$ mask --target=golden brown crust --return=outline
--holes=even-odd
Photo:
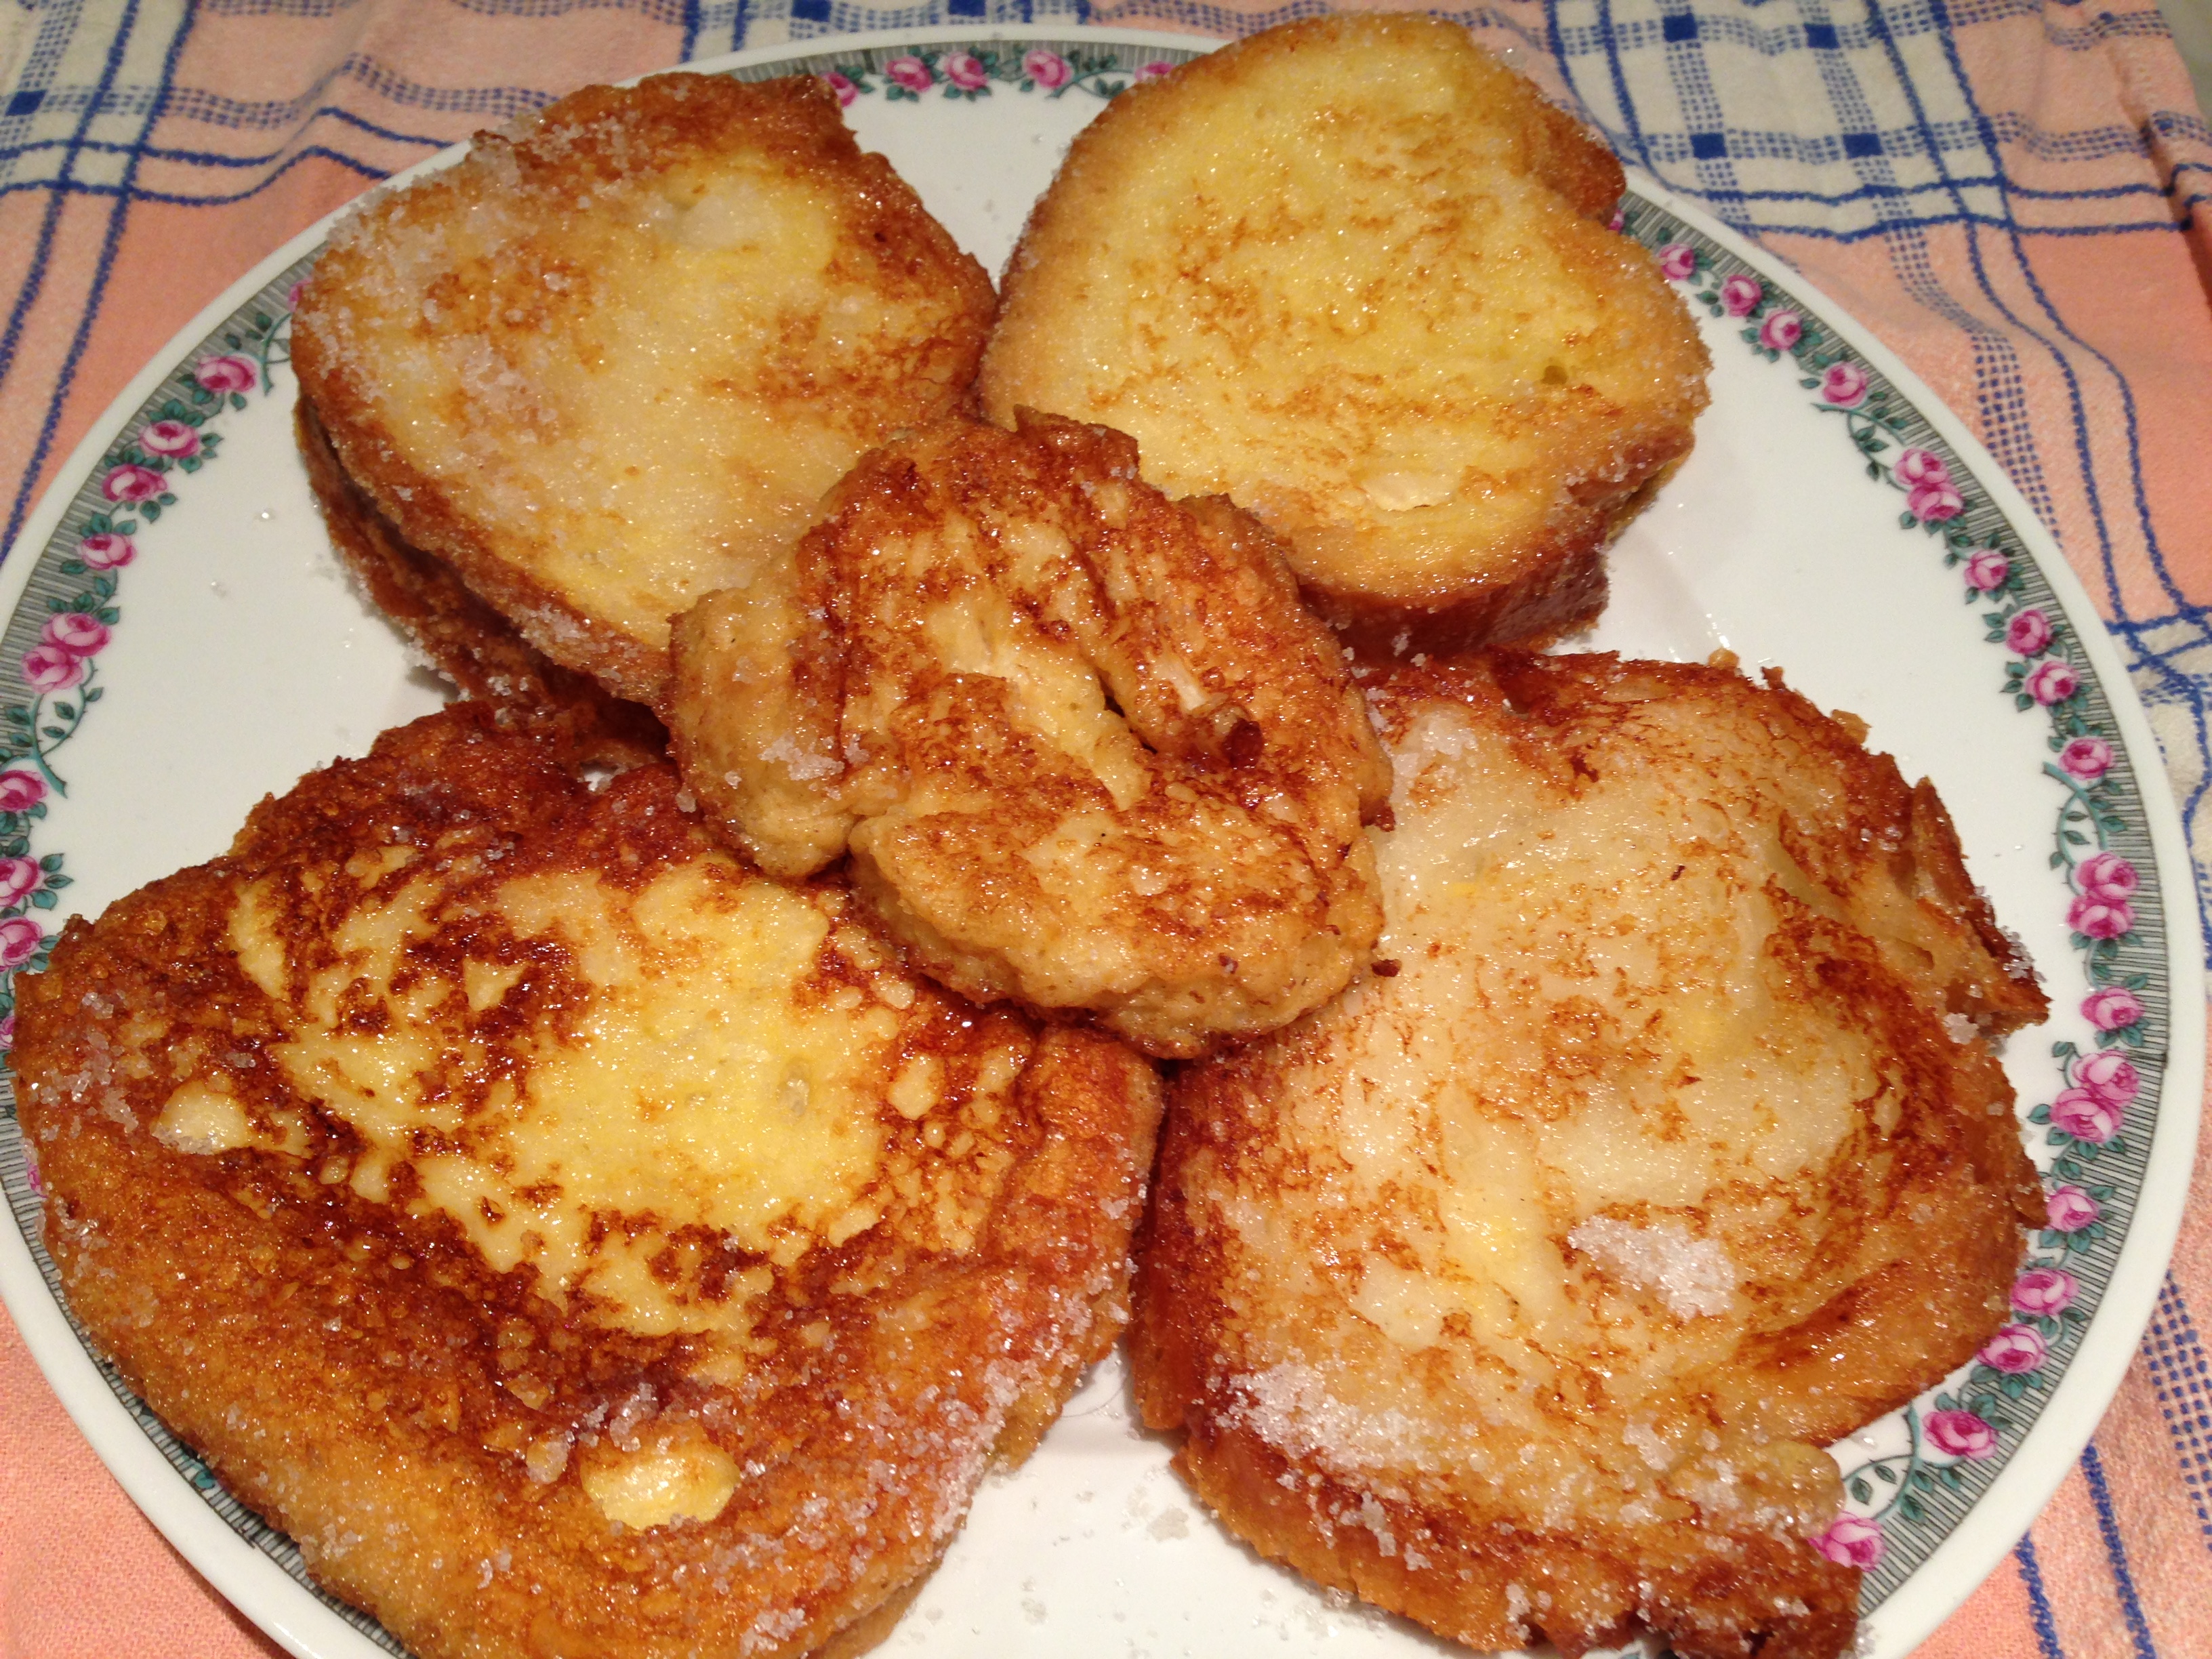
[[[919,963],[964,994],[1057,1011],[1085,1011],[1151,1054],[1190,1056],[1228,1036],[1273,1029],[1333,995],[1364,961],[1379,917],[1360,820],[1382,804],[1389,776],[1338,645],[1302,606],[1273,537],[1225,501],[1173,503],[1138,480],[1136,447],[1121,434],[1026,415],[1016,433],[968,420],[941,422],[869,455],[795,556],[795,585],[714,595],[678,623],[672,732],[687,786],[764,868],[799,874],[851,850],[855,885]]]
[[[879,156],[860,152],[829,89],[813,76],[753,83],[682,73],[573,94],[505,134],[485,133],[456,167],[370,199],[334,236],[302,291],[294,335],[294,366],[345,471],[410,544],[448,562],[539,652],[637,702],[655,702],[665,690],[666,620],[704,592],[744,580],[786,551],[821,495],[864,450],[896,430],[964,405],[994,303],[989,282]]]
[[[1140,1206],[1158,1099],[1151,1068],[1115,1042],[968,1008],[899,972],[831,882],[794,890],[832,922],[791,1004],[796,1016],[857,1002],[852,1042],[898,1024],[873,1120],[886,1138],[878,1220],[845,1237],[784,1231],[771,1255],[644,1213],[607,1212],[609,1251],[641,1228],[666,1232],[644,1306],[677,1313],[676,1329],[628,1316],[588,1279],[556,1281],[527,1264],[503,1270],[428,1194],[555,1054],[523,1036],[605,1019],[587,951],[510,922],[512,896],[586,878],[595,890],[648,897],[687,872],[723,897],[678,921],[702,926],[763,880],[731,866],[678,805],[667,769],[641,767],[588,793],[473,703],[460,703],[258,807],[230,854],[70,925],[47,972],[22,981],[16,1066],[24,1126],[49,1196],[47,1237],[75,1313],[139,1392],[244,1500],[297,1538],[319,1581],[375,1615],[424,1659],[807,1654],[841,1635],[880,1635],[888,1607],[936,1562],[989,1458],[1022,1455],[1123,1318],[1129,1231]],[[388,1005],[356,981],[337,993],[362,1056],[401,1054],[424,1031],[454,1056],[436,1098],[462,1127],[418,1130],[378,1202],[359,1191],[377,1146],[373,1119],[338,1116],[300,1081],[301,1018],[383,911],[434,877],[436,927],[411,936]],[[665,1454],[727,1472],[726,1505],[708,1517],[621,1523],[591,1482]],[[429,994],[464,959],[503,969],[465,1017]],[[216,1086],[235,1103],[229,1140],[179,1121],[179,1104]],[[900,1091],[916,1056],[939,1068],[935,1104]],[[273,935],[241,934],[255,905],[279,918]],[[398,1012],[427,1000],[439,1012],[427,1026]],[[714,1335],[742,1302],[736,1346]]]
[[[584,761],[626,768],[665,758],[668,733],[649,708],[611,696],[595,679],[551,661],[521,638],[503,614],[473,594],[447,564],[409,544],[341,467],[311,404],[303,399],[295,408],[295,436],[309,482],[337,556],[384,615],[464,695],[491,702],[511,714],[512,721]]]
[[[1119,427],[1141,444],[1147,478],[1174,494],[1227,494],[1284,538],[1310,600],[1367,654],[1462,648],[1491,641],[1551,638],[1593,619],[1605,601],[1604,548],[1689,449],[1708,361],[1692,321],[1644,251],[1606,228],[1623,186],[1619,164],[1587,133],[1448,21],[1395,14],[1305,20],[1261,33],[1123,94],[1079,137],[1012,258],[980,386],[987,413],[1003,422],[1024,405]]]
[[[1203,1499],[1264,1557],[1286,1563],[1316,1583],[1388,1608],[1473,1649],[1495,1649],[1499,1631],[1528,1627],[1536,1607],[1547,1616],[1533,1621],[1564,1655],[1627,1642],[1641,1622],[1668,1632],[1679,1652],[1751,1659],[1821,1659],[1849,1650],[1856,1622],[1857,1574],[1771,1536],[1717,1537],[1689,1528],[1650,1528],[1626,1539],[1581,1530],[1568,1540],[1497,1521],[1486,1525],[1321,1474],[1287,1459],[1260,1436],[1200,1417],[1178,1454],[1176,1467]],[[1516,1612],[1516,1586],[1527,1601]]]
[[[1409,605],[1403,598],[1375,595],[1333,579],[1326,570],[1301,575],[1301,586],[1311,605],[1364,660],[1375,664],[1412,656],[1449,653],[1499,641],[1539,648],[1595,624],[1610,596],[1605,552],[1612,537],[1596,538],[1581,531],[1528,550],[1504,581],[1477,576],[1455,596]]]
[[[1832,1464],[1820,1449],[1934,1383],[1999,1325],[2037,1194],[2002,1069],[1982,1040],[2042,1016],[2044,998],[1972,885],[1941,806],[1794,693],[1704,666],[1498,654],[1370,678],[1369,694],[1399,773],[1393,830],[1380,837],[1389,973],[1276,1036],[1177,1074],[1141,1252],[1131,1358],[1145,1421],[1186,1432],[1177,1466],[1230,1527],[1263,1553],[1480,1650],[1545,1639],[1573,1654],[1648,1625],[1691,1659],[1832,1659],[1850,1643],[1857,1578],[1810,1546],[1841,1501]]]
[[[1530,537],[1503,577],[1493,572],[1473,572],[1455,597],[1436,596],[1409,605],[1403,598],[1376,594],[1324,573],[1300,578],[1307,599],[1363,659],[1376,665],[1418,655],[1451,654],[1494,643],[1531,651],[1544,649],[1595,624],[1610,597],[1607,551],[1687,458],[1690,432],[1686,422],[1676,442],[1638,450],[1624,462],[1628,471],[1644,479],[1635,489],[1617,495],[1608,490],[1601,511],[1564,514],[1553,526]]]

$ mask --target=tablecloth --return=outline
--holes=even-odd
[[[2205,701],[2212,685],[2212,141],[2158,11],[2146,0],[1502,0],[1453,15],[1605,134],[1627,165],[1697,200],[1791,264],[1885,339],[1970,423],[2057,537],[2112,628],[2159,733],[2204,889],[2212,848]],[[1323,6],[1040,0],[4,0],[0,40],[0,545],[9,543],[82,429],[185,320],[278,241],[401,165],[574,88],[726,51],[926,23],[1060,21],[1234,35]],[[1930,1659],[2176,1659],[2212,1652],[2212,1371],[2197,1318],[2212,1316],[2212,1158],[2200,1152],[2193,1208],[2141,1350],[2093,1441],[2022,1542],[1922,1650]],[[0,1653],[7,1659],[123,1659],[275,1652],[155,1534],[98,1464],[0,1318]]]

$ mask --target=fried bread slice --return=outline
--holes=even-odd
[[[593,675],[620,696],[650,705],[665,690],[667,620],[705,592],[746,583],[810,522],[819,498],[869,447],[965,402],[994,303],[989,282],[881,157],[860,151],[828,87],[812,76],[754,83],[680,73],[575,93],[503,133],[485,133],[457,167],[370,199],[336,231],[301,295],[291,348],[303,390],[348,473],[410,544],[442,559],[553,662]]]
[[[1824,1446],[1930,1386],[2002,1324],[2026,1224],[2041,1214],[2006,1079],[1984,1037],[2042,1017],[2044,998],[1964,872],[1956,836],[1936,798],[1795,694],[1711,666],[1510,656],[1392,673],[1369,693],[1397,770],[1394,830],[1377,835],[1387,917],[1381,965],[1336,1003],[1272,1038],[1178,1074],[1141,1251],[1132,1359],[1146,1422],[1186,1432],[1177,1466],[1231,1528],[1266,1554],[1480,1650],[1548,1640],[1571,1655],[1648,1626],[1687,1659],[1832,1659],[1850,1647],[1858,1577],[1813,1547],[1843,1495]]]
[[[805,1655],[878,1637],[947,1543],[988,1462],[1024,1455],[1119,1328],[1159,1099],[1152,1069],[1119,1043],[962,1004],[903,969],[840,883],[776,884],[731,860],[681,807],[667,767],[639,767],[592,793],[471,702],[406,727],[258,808],[227,857],[155,884],[64,934],[47,971],[22,981],[15,1061],[25,1129],[47,1192],[46,1238],[76,1316],[147,1401],[246,1501],[296,1538],[320,1583],[374,1615],[422,1659]]]
[[[411,545],[343,469],[311,405],[302,399],[294,411],[298,447],[336,554],[370,601],[435,672],[467,696],[493,703],[516,726],[536,732],[580,761],[625,767],[666,758],[667,731],[648,708],[613,696],[591,676],[560,665],[531,646],[503,616],[468,588],[449,564]]]
[[[1012,257],[980,386],[988,414],[1004,422],[1019,405],[1107,423],[1138,439],[1149,480],[1175,495],[1226,494],[1284,538],[1309,599],[1364,648],[1431,651],[1557,634],[1595,617],[1607,592],[1602,550],[1690,447],[1709,360],[1693,323],[1644,250],[1608,228],[1624,178],[1603,146],[1451,23],[1411,14],[1309,19],[1263,32],[1121,94],[1079,137]]]
[[[1190,1056],[1231,1036],[1274,1029],[1337,993],[1365,962],[1381,918],[1361,817],[1382,806],[1389,775],[1337,644],[1303,606],[1273,537],[1225,501],[1174,503],[1139,480],[1136,447],[1123,434],[1050,417],[1024,416],[1018,432],[951,419],[872,453],[838,489],[830,515],[801,541],[787,592],[765,582],[705,601],[677,623],[672,729],[686,785],[765,868],[803,874],[850,850],[855,884],[916,961],[963,994],[1088,1012],[1149,1053]]]

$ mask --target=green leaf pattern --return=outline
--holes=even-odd
[[[2124,1235],[2142,1147],[2125,1129],[2164,1054],[2155,1012],[2146,1000],[2151,948],[2136,938],[2146,871],[2117,845],[2142,840],[2130,781],[2083,647],[2052,596],[2031,591],[2040,576],[2002,511],[1984,497],[1917,410],[1841,340],[1733,256],[1648,204],[1631,202],[1623,228],[1644,242],[1694,308],[1741,323],[1740,337],[1755,356],[1790,368],[1819,413],[1834,419],[1872,480],[1899,495],[1898,528],[1922,532],[1962,581],[1965,604],[1981,607],[1982,638],[2004,653],[1996,690],[2021,713],[2047,722],[2045,776],[2057,790],[2049,862],[2071,890],[2064,921],[2090,986],[2079,1010],[2091,1038],[2052,1044],[2063,1088],[2026,1115],[2045,1192],[2047,1225],[2034,1233],[2011,1292],[2010,1319],[1946,1385],[1837,1449],[1847,1503],[1843,1515],[1816,1542],[1830,1558],[1868,1570],[1863,1609],[1875,1605],[1910,1568],[1894,1555],[1922,1560],[2017,1446],[2066,1370]]]

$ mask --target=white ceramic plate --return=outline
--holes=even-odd
[[[1863,1563],[1872,1654],[1892,1659],[1913,1649],[2010,1547],[2083,1445],[2140,1336],[2179,1223],[2202,1079],[2203,1001],[2192,881],[2157,750],[2115,653],[2058,551],[1966,428],[1836,308],[1691,208],[1638,191],[1626,213],[1706,323],[1715,392],[1692,458],[1613,553],[1613,601],[1589,644],[1634,654],[1689,659],[1725,646],[1753,667],[1778,665],[1819,704],[1856,712],[1909,776],[1931,775],[1954,815],[1974,872],[2041,966],[2055,1010],[2049,1026],[2014,1038],[2007,1059],[2053,1211],[2016,1288],[2014,1324],[1946,1386],[1837,1449],[1854,1501],[1830,1545]],[[37,965],[58,921],[222,850],[255,800],[436,704],[441,694],[338,574],[291,445],[286,299],[323,237],[319,227],[275,253],[149,366],[75,454],[0,574],[0,975]],[[1168,1468],[1170,1446],[1136,1430],[1117,1366],[1106,1365],[1024,1471],[987,1486],[961,1540],[886,1647],[890,1653],[1078,1656],[1239,1653],[1262,1645],[1385,1656],[1440,1647],[1407,1625],[1328,1601],[1234,1544],[1195,1507]],[[1070,138],[1133,76],[1191,54],[1182,37],[1012,29],[909,33],[725,60],[732,72],[842,74],[862,142],[887,154],[962,243],[995,271]],[[307,1585],[295,1550],[234,1504],[86,1350],[57,1303],[11,1103],[0,1126],[0,1171],[17,1225],[0,1227],[0,1286],[36,1357],[102,1458],[188,1560],[286,1648],[312,1659],[362,1659],[398,1650],[378,1628]]]

